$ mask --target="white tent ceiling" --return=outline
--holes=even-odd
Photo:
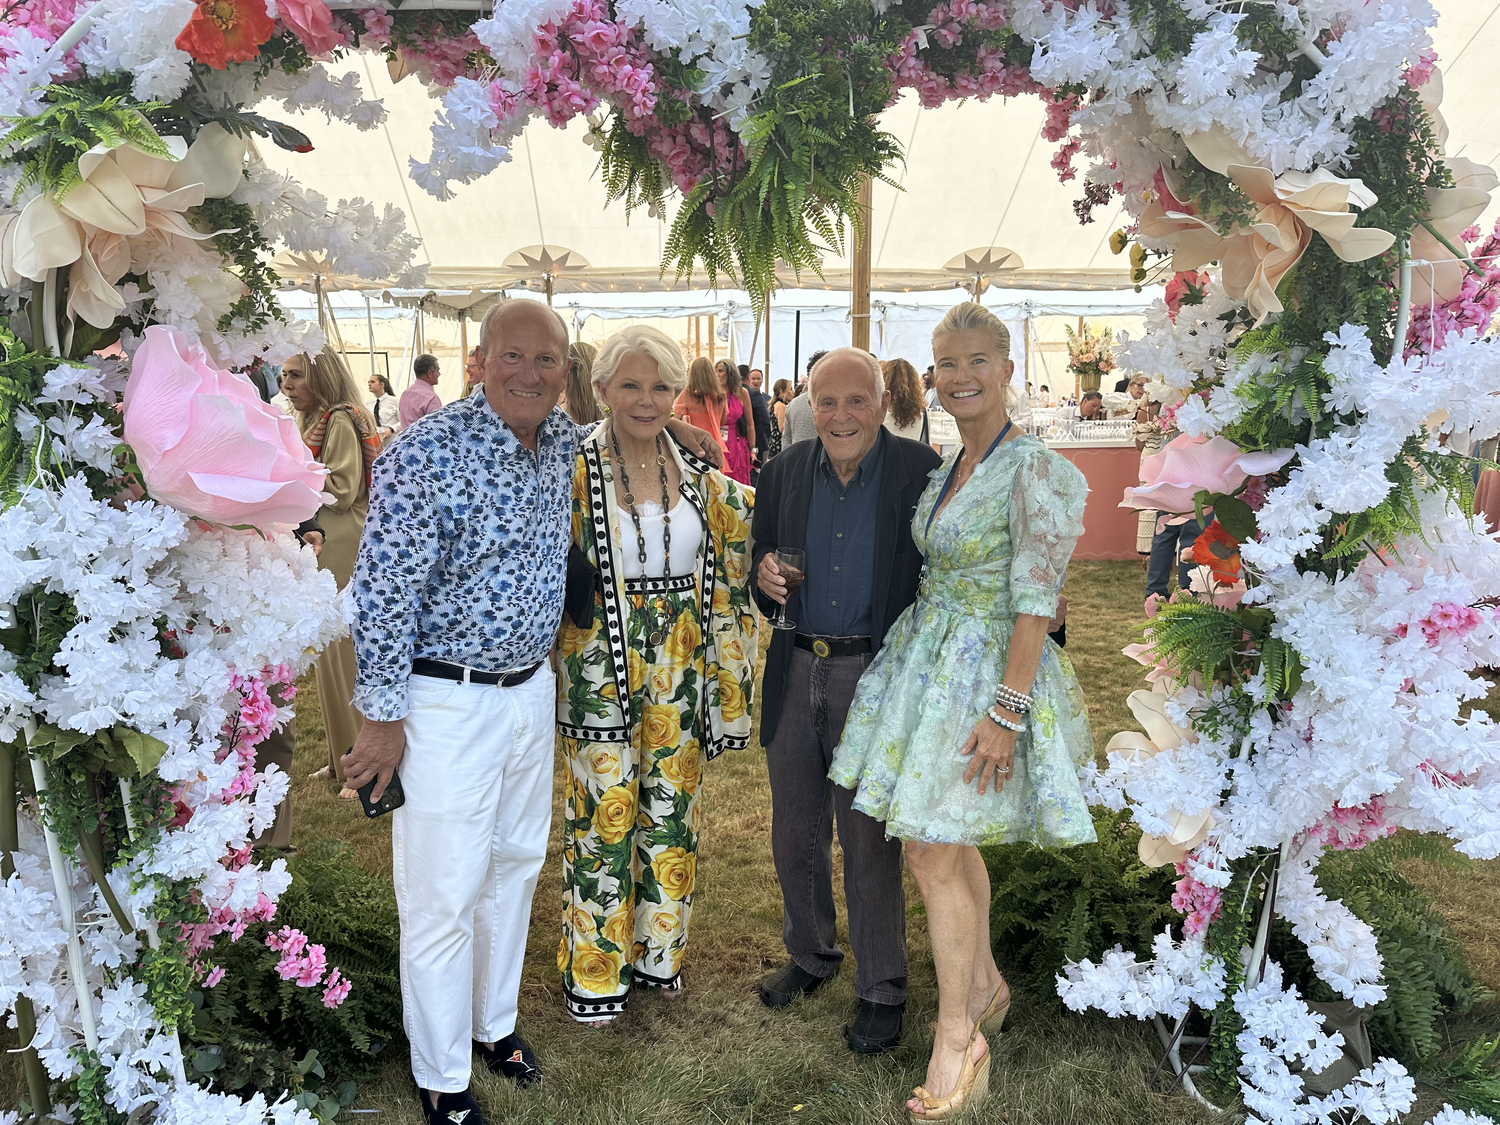
[[[638,212],[628,223],[620,203],[607,207],[581,121],[561,131],[535,121],[516,145],[512,161],[473,185],[457,187],[455,200],[439,203],[406,178],[408,157],[427,158],[434,102],[414,78],[393,85],[379,56],[361,55],[353,60],[370,96],[383,98],[390,114],[384,126],[365,134],[343,124],[299,121],[317,146],[310,154],[292,154],[263,145],[263,158],[333,199],[357,197],[402,206],[423,246],[418,257],[430,266],[429,281],[435,288],[489,288],[514,283],[522,276],[501,266],[514,250],[538,244],[580,252],[593,266],[584,282],[562,276],[556,290],[652,290],[675,287],[672,275],[660,280],[658,270],[667,225]],[[1100,211],[1096,223],[1081,227],[1072,211],[1079,184],[1060,184],[1049,163],[1056,146],[1040,139],[1043,109],[1038,98],[959,103],[924,111],[910,95],[885,114],[884,126],[905,146],[907,162],[892,171],[905,190],[875,184],[872,235],[874,287],[887,290],[951,288],[957,279],[940,271],[949,258],[969,249],[999,244],[1018,253],[1026,268],[995,283],[1034,288],[1100,288],[1128,284],[1122,260],[1110,254],[1107,236],[1121,223],[1118,203]],[[1445,75],[1449,152],[1492,164],[1500,159],[1500,111],[1488,62],[1500,55],[1500,0],[1444,0],[1434,36]],[[847,288],[847,260],[829,259],[825,279],[804,275],[802,285]],[[307,273],[289,268],[288,277],[310,283]],[[1500,213],[1499,200],[1485,218],[1491,224]],[[700,272],[690,284],[707,285]]]

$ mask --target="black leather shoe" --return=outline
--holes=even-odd
[[[861,1000],[853,1022],[846,1032],[846,1037],[850,1050],[858,1054],[871,1055],[882,1053],[896,1047],[900,1042],[905,1004],[895,1005],[882,1004],[868,1000]]]
[[[833,976],[819,977],[805,971],[794,962],[789,962],[783,969],[764,978],[759,985],[759,994],[763,1003],[770,1008],[779,1009],[788,1006],[799,996],[813,994]]]
[[[528,1044],[518,1034],[514,1033],[496,1042],[494,1048],[486,1047],[483,1043],[476,1041],[475,1048],[490,1071],[512,1081],[518,1086],[524,1087],[539,1082],[542,1076],[536,1056]]]
[[[428,1092],[419,1088],[418,1094],[428,1125],[485,1125],[485,1120],[469,1089],[458,1092],[438,1094],[435,1107],[429,1099]]]

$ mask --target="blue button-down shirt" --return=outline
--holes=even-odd
[[[871,636],[875,545],[882,466],[881,444],[878,439],[847,485],[841,484],[825,451],[820,451],[813,475],[813,487],[809,505],[805,555],[806,575],[801,590],[801,607],[797,616],[798,632],[837,637]]]
[[[409,426],[374,464],[368,515],[349,592],[353,605],[352,632],[358,667],[353,703],[368,720],[395,720],[408,711],[408,682],[414,658],[435,659],[490,672],[518,671],[547,657],[557,635],[562,611],[573,471],[577,450],[592,427],[578,427],[557,408],[539,426],[536,452],[526,449],[480,394],[459,400]]]

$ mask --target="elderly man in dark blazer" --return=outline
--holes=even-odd
[[[760,738],[767,751],[773,810],[773,855],[784,898],[784,938],[791,961],[760,984],[762,1002],[775,1009],[817,989],[838,971],[844,953],[836,946],[831,849],[835,821],[844,855],[844,880],[859,1007],[846,1034],[851,1051],[870,1055],[899,1043],[907,982],[901,842],[885,837],[884,824],[852,808],[853,792],[834,785],[827,776],[857,682],[894,621],[915,599],[923,561],[909,533],[913,511],[940,457],[927,445],[897,437],[882,426],[889,400],[878,363],[867,351],[845,347],[827,353],[812,370],[808,394],[818,437],[783,450],[762,472],[753,522],[757,602],[768,617],[784,603],[796,630],[777,631],[770,649],[762,690]],[[780,547],[805,551],[804,578],[793,588],[775,555]]]

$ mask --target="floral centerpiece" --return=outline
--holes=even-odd
[[[1068,369],[1077,376],[1082,393],[1100,391],[1102,381],[1115,367],[1112,331],[1107,328],[1097,334],[1084,322],[1077,333],[1069,326],[1065,326],[1069,359]]]

